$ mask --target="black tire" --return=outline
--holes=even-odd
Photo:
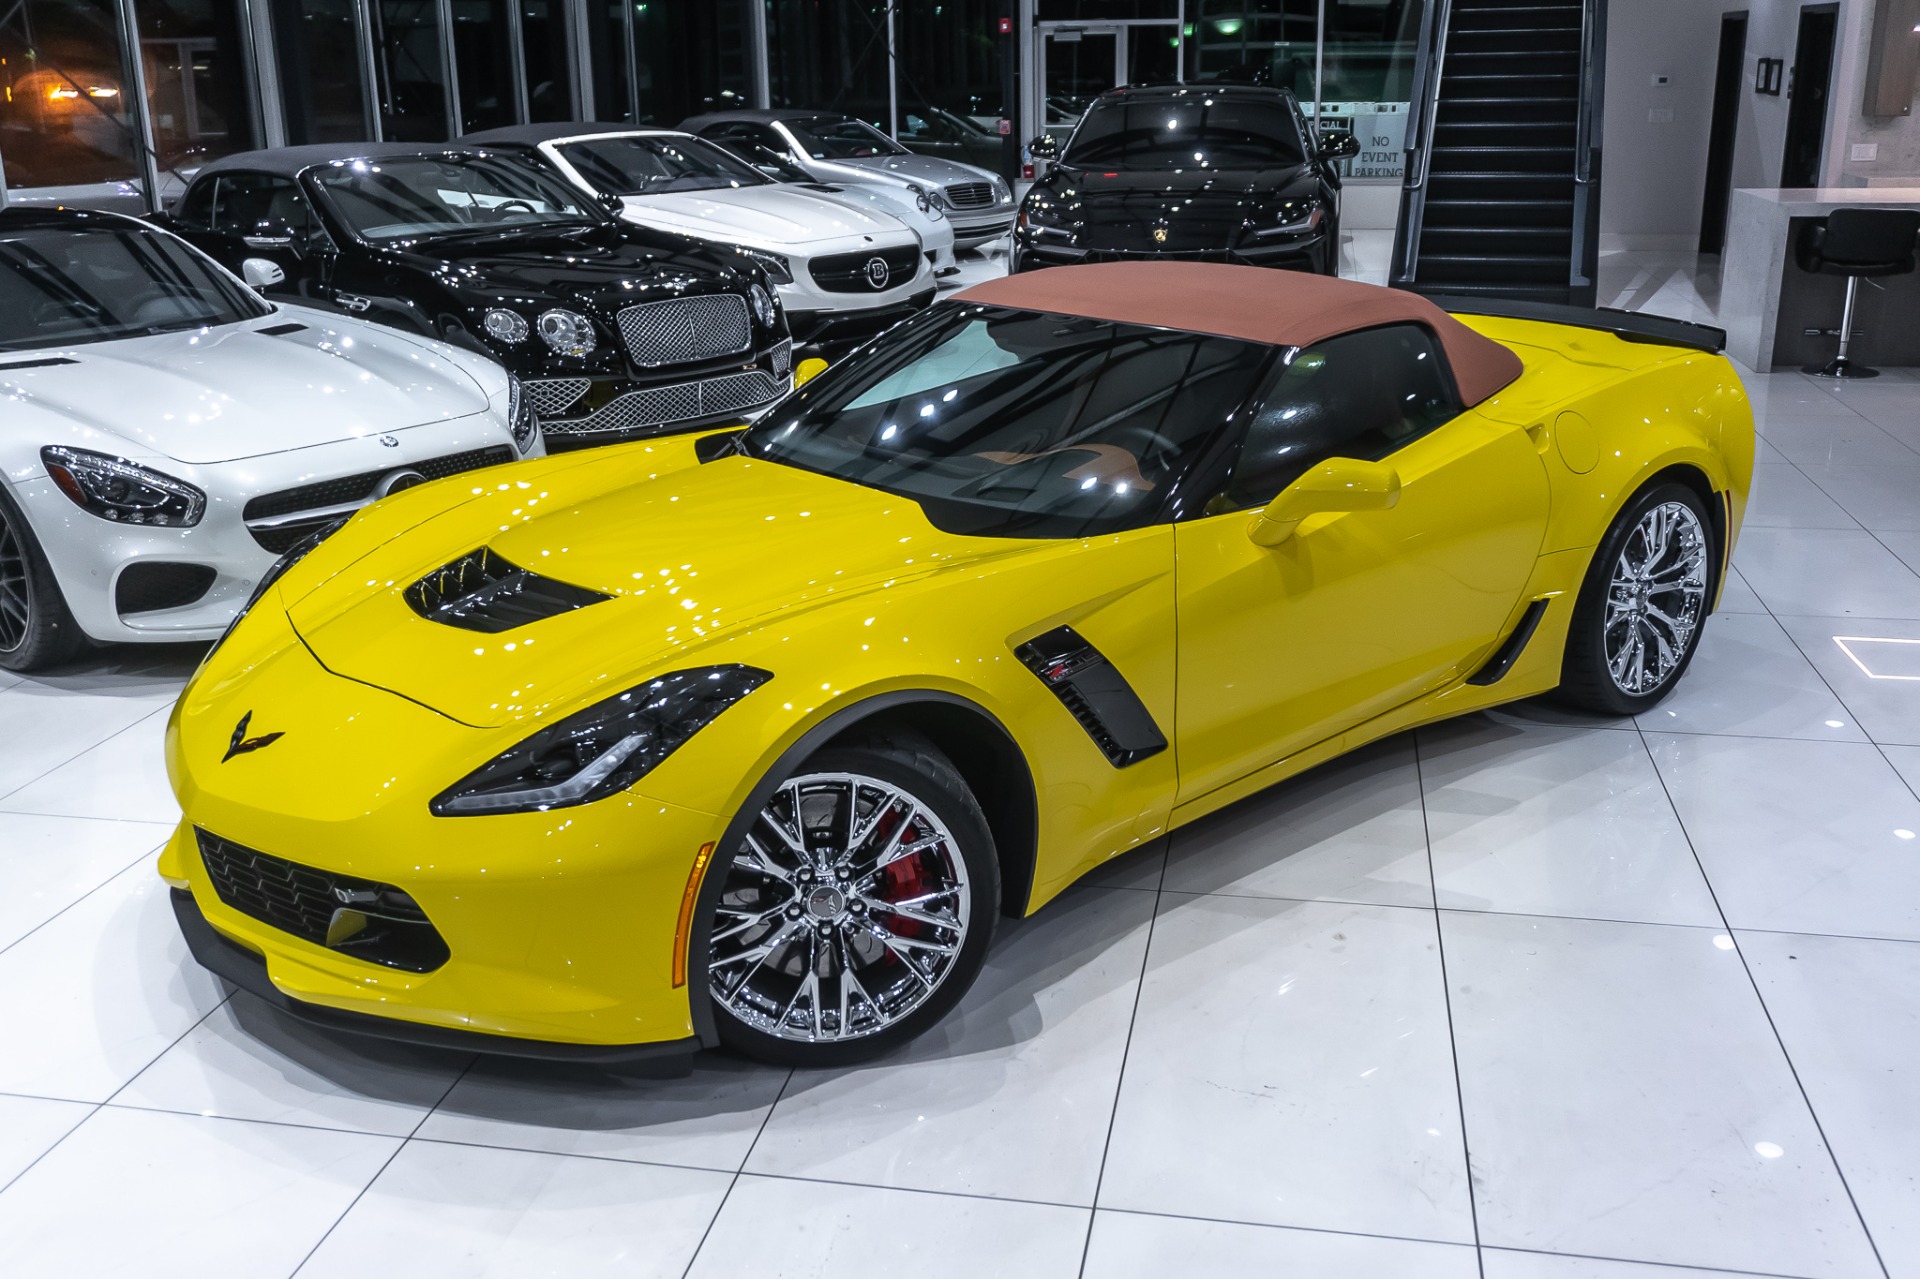
[[[877,1057],[910,1041],[944,1018],[975,980],[992,941],[1000,895],[997,855],[987,822],[965,782],[944,755],[922,739],[901,736],[858,745],[828,747],[808,760],[769,800],[743,845],[710,872],[726,875],[711,934],[696,957],[707,964],[715,1021],[724,1044],[751,1057],[782,1066],[833,1067]],[[865,839],[842,851],[845,840],[834,831],[840,811],[862,812],[862,803],[873,804]],[[860,870],[909,835],[933,846],[863,874]],[[905,907],[917,899],[921,916],[952,918],[958,926],[938,926],[892,914],[888,900]],[[811,856],[806,862],[780,836],[797,828]],[[923,886],[939,887],[944,876],[954,887],[930,901],[920,896]],[[845,863],[852,873],[829,880],[829,866]],[[790,880],[755,868],[771,860]],[[789,817],[799,805],[816,822]],[[887,791],[916,806],[902,811]],[[770,946],[764,963],[749,956]],[[764,860],[755,853],[754,843],[770,851]]]
[[[1687,485],[1667,481],[1648,487],[1629,501],[1600,543],[1579,593],[1565,649],[1558,699],[1577,708],[1610,715],[1633,715],[1655,707],[1677,684],[1696,654],[1717,583],[1720,556],[1713,523],[1701,498]],[[1652,577],[1637,589],[1620,584],[1631,571],[1622,558],[1650,550],[1643,522],[1662,510],[1674,524],[1663,548],[1647,564]],[[1618,588],[1627,603],[1609,628],[1610,601]],[[1627,676],[1616,677],[1610,657],[1627,662]],[[1650,672],[1636,653],[1652,653],[1657,672]],[[1699,568],[1696,596],[1692,565],[1697,557]],[[1686,622],[1683,634],[1667,621]]]
[[[87,650],[89,643],[73,617],[33,530],[4,487],[0,487],[0,669],[23,673],[47,669],[67,662]]]

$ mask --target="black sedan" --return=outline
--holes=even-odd
[[[552,449],[611,441],[740,418],[779,397],[791,384],[791,347],[786,320],[760,268],[741,253],[630,225],[532,160],[482,149],[439,150],[404,144],[290,147],[236,155],[202,167],[167,224],[269,296],[362,317],[491,355],[525,381]]]
[[[1116,89],[1095,99],[1063,146],[1046,134],[1029,144],[1034,156],[1055,161],[1023,201],[1015,235],[1013,270],[1095,261],[1170,258],[1214,260],[1336,274],[1338,263],[1339,180],[1334,163],[1358,151],[1351,134],[1331,131],[1316,140],[1292,94],[1268,87],[1217,83]]]

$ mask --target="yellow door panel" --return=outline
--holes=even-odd
[[[1177,525],[1179,664],[1177,738],[1182,803],[1456,678],[1495,644],[1532,574],[1547,517],[1547,481],[1534,443],[1522,429],[1468,413],[1384,459],[1402,481],[1399,501],[1392,509],[1314,515],[1277,546],[1257,546],[1248,533],[1259,512],[1237,511]]]

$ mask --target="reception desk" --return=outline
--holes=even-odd
[[[1804,225],[1843,207],[1863,207],[1920,210],[1920,180],[1908,188],[1741,189],[1733,192],[1724,251],[1719,315],[1728,335],[1728,353],[1760,373],[1824,363],[1835,354],[1846,283],[1844,277],[1806,274],[1794,261],[1794,243]],[[1862,281],[1854,325],[1853,359],[1869,367],[1917,367],[1920,357],[1920,274]]]

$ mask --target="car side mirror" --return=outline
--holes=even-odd
[[[283,221],[263,219],[257,223],[251,231],[242,237],[243,243],[251,248],[280,248],[291,247],[295,242],[295,231],[291,224]]]
[[[244,282],[253,289],[264,292],[268,288],[283,283],[285,279],[285,272],[277,263],[261,258],[248,258],[242,261],[242,274]]]
[[[1029,152],[1034,158],[1051,160],[1057,157],[1059,149],[1057,138],[1053,134],[1042,133],[1031,140],[1028,145]]]
[[[826,371],[829,366],[827,361],[816,357],[807,359],[800,362],[794,372],[793,384],[796,390]]]
[[[1350,132],[1343,130],[1330,130],[1320,135],[1318,153],[1320,160],[1329,161],[1349,159],[1359,155],[1360,148],[1357,138]]]
[[[1247,534],[1256,545],[1276,547],[1291,537],[1302,520],[1314,514],[1389,509],[1398,504],[1402,483],[1396,470],[1382,463],[1335,457],[1315,466],[1279,493],[1256,517]]]
[[[601,193],[596,196],[597,203],[607,212],[617,217],[621,216],[625,210],[624,198],[616,194],[606,193]]]

